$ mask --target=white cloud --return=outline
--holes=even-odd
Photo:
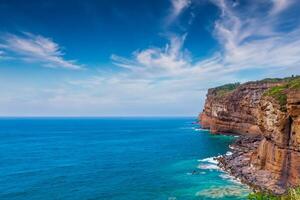
[[[166,44],[165,47],[161,48],[154,47],[140,51],[133,52],[134,60],[131,60],[114,55],[112,57],[113,62],[117,65],[131,70],[132,72],[149,76],[162,77],[180,73],[183,69],[189,65],[189,53],[186,51],[182,51],[182,46],[185,40],[186,34],[180,37],[176,36],[172,36],[168,39],[170,39],[170,43]]]
[[[178,16],[181,12],[191,4],[191,0],[171,0],[172,5],[173,13],[174,16]]]
[[[299,66],[300,62],[299,54],[300,52],[300,29],[296,28],[288,32],[282,31],[276,27],[278,22],[285,19],[278,19],[274,21],[274,15],[268,15],[262,16],[260,12],[255,15],[252,13],[241,13],[223,0],[217,0],[219,1],[214,1],[218,7],[222,10],[223,16],[216,23],[215,30],[216,36],[223,48],[222,59],[222,65],[226,68],[235,71],[245,69],[250,69],[261,68],[266,69],[279,68],[295,68]],[[286,3],[279,3],[281,11],[289,7],[282,5]],[[273,10],[274,6],[270,9]]]
[[[269,15],[264,15],[258,7],[253,6],[252,13],[243,13],[238,4],[230,4],[224,0],[215,0],[214,2],[221,11],[220,18],[215,22],[214,35],[220,44],[220,49],[207,58],[197,61],[192,57],[191,53],[184,49],[184,42],[187,35],[179,36],[173,36],[169,38],[169,43],[162,47],[154,47],[134,52],[132,58],[126,58],[115,55],[112,56],[113,63],[128,70],[123,76],[119,76],[116,84],[125,87],[119,91],[128,91],[125,95],[130,95],[133,91],[137,91],[141,98],[146,97],[154,101],[151,97],[156,96],[167,96],[168,101],[176,104],[183,103],[189,100],[189,98],[194,100],[198,98],[199,102],[193,101],[194,107],[201,106],[200,100],[201,90],[221,83],[241,81],[245,81],[244,78],[239,77],[240,72],[247,70],[252,70],[252,75],[248,75],[249,79],[258,79],[268,75],[267,72],[278,77],[300,73],[300,29],[296,28],[290,31],[282,31],[276,27],[279,20],[285,20],[276,15],[278,19],[274,21],[274,13]],[[129,79],[133,84],[130,90],[124,86]],[[265,70],[265,74],[259,74],[255,75],[255,70]],[[138,90],[134,89],[141,86],[141,80],[145,81],[142,85],[143,90]],[[275,9],[271,6],[270,10]]]
[[[186,9],[190,6],[192,2],[190,1],[192,0],[170,0],[172,6],[169,14],[167,18],[166,19],[167,25],[170,24],[175,21],[178,16]]]
[[[272,0],[273,2],[273,7],[270,12],[272,15],[277,14],[284,10],[293,3],[294,0]]]
[[[112,61],[115,65],[125,69],[118,72],[94,74],[92,77],[75,79],[70,80],[64,85],[62,90],[55,89],[42,92],[43,96],[39,98],[39,94],[33,94],[21,100],[22,108],[17,110],[24,113],[24,108],[40,106],[40,110],[46,109],[48,113],[71,115],[77,114],[88,115],[159,115],[163,114],[174,115],[196,115],[201,109],[205,97],[206,89],[224,83],[257,79],[263,78],[267,76],[282,76],[300,73],[300,29],[298,25],[292,29],[283,31],[277,26],[285,21],[280,14],[291,7],[281,5],[279,11],[274,12],[275,4],[263,11],[254,2],[250,10],[241,10],[239,3],[231,4],[225,0],[213,0],[214,4],[220,9],[221,14],[214,27],[213,35],[220,45],[220,49],[206,58],[199,60],[183,47],[188,34],[170,36],[167,44],[161,47],[151,47],[133,52],[129,59],[118,55],[111,55]],[[6,108],[10,109],[16,105],[7,95],[2,93],[12,104]],[[44,48],[56,53],[55,46]],[[54,56],[62,57],[59,53]],[[239,76],[242,72],[243,77]]]
[[[66,60],[63,58],[64,54],[60,46],[49,38],[44,37],[39,35],[34,35],[30,33],[25,33],[21,35],[7,34],[3,35],[0,39],[0,47],[1,51],[5,52],[8,54],[14,54],[15,57],[30,62],[37,62],[41,63],[46,67],[55,67],[71,69],[79,69],[83,68],[73,60]]]

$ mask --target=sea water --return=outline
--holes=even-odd
[[[212,135],[207,131],[200,128],[193,118],[0,118],[0,200],[158,200],[190,200],[213,199],[230,200],[245,199],[249,190],[216,167],[216,161],[212,158],[229,151],[228,145],[235,139],[229,136],[218,136]]]

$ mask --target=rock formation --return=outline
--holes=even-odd
[[[220,133],[233,133],[245,136],[245,138],[238,140],[235,144],[235,149],[233,154],[229,156],[224,156],[219,160],[221,166],[235,176],[239,177],[244,182],[259,190],[266,190],[278,194],[284,193],[288,187],[292,187],[300,185],[300,77],[292,77],[283,79],[269,79],[255,82],[251,82],[240,85],[236,84],[225,85],[217,88],[209,89],[204,109],[199,118],[202,128],[209,128],[213,134]]]

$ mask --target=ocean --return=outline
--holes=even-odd
[[[221,154],[229,153],[229,146],[235,138],[231,136],[212,135],[206,130],[202,130],[199,125],[194,123],[196,119],[187,117],[177,118],[143,118],[0,118],[0,200],[182,200],[209,200],[213,199],[228,200],[244,199],[249,192],[248,188],[240,184],[218,168],[212,158]]]

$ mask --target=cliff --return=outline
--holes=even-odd
[[[220,133],[233,133],[245,136],[236,142],[234,146],[234,154],[229,156],[225,156],[220,159],[220,166],[231,173],[231,174],[240,178],[244,182],[259,190],[266,190],[278,194],[284,193],[287,187],[292,187],[300,185],[300,77],[293,77],[282,79],[270,79],[242,84],[230,84],[208,90],[207,97],[203,111],[199,117],[202,128],[210,129],[213,134]]]

